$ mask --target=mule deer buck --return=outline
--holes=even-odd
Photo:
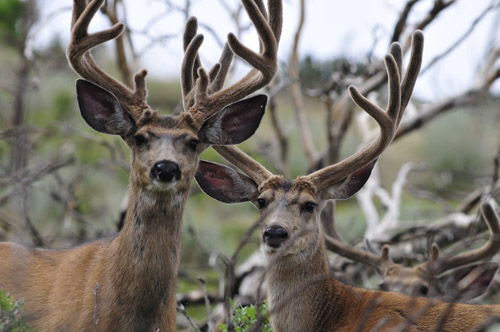
[[[211,197],[226,203],[252,201],[259,210],[260,218],[261,247],[267,259],[266,277],[268,298],[273,328],[275,332],[308,331],[334,331],[338,332],[377,331],[470,331],[480,327],[488,320],[500,314],[500,306],[447,303],[425,298],[417,298],[392,292],[362,289],[348,286],[334,279],[329,271],[319,214],[327,199],[345,199],[357,192],[367,180],[377,158],[393,139],[404,110],[410,98],[420,67],[423,48],[423,34],[419,30],[413,34],[410,62],[404,79],[400,83],[400,76],[402,57],[400,44],[392,44],[390,53],[385,58],[389,84],[389,99],[386,112],[373,104],[360,94],[356,88],[350,87],[351,99],[376,120],[380,128],[379,136],[366,147],[340,162],[294,180],[275,175],[236,147],[213,147],[225,158],[246,174],[242,174],[227,166],[201,161],[196,176],[197,183]],[[485,203],[482,209],[486,219],[499,221],[491,203]]]
[[[353,246],[349,245],[343,241],[336,231],[333,216],[333,201],[329,201],[321,213],[323,225],[327,224],[328,230],[325,235],[326,248],[340,255],[373,268],[381,275],[382,280],[379,285],[379,289],[398,292],[406,294],[453,300],[458,298],[463,301],[472,299],[484,293],[492,281],[498,269],[497,263],[487,261],[476,263],[479,261],[491,258],[500,248],[500,225],[495,218],[485,219],[490,233],[488,241],[479,248],[446,257],[440,256],[440,249],[436,242],[432,244],[428,260],[410,267],[394,262],[389,255],[390,246],[386,244],[382,246],[381,254],[377,255]],[[455,286],[460,283],[465,286],[459,289]],[[447,270],[452,272],[443,275]]]
[[[82,116],[92,128],[102,133],[121,136],[131,150],[130,196],[124,227],[118,235],[64,250],[47,250],[26,248],[13,243],[0,243],[0,286],[16,298],[24,298],[29,323],[38,331],[176,331],[176,311],[175,290],[179,261],[182,215],[201,152],[212,144],[223,145],[241,143],[255,132],[264,113],[267,96],[258,95],[245,100],[241,99],[263,87],[274,77],[277,70],[277,47],[282,25],[282,2],[274,0],[268,1],[268,13],[261,1],[243,0],[243,4],[258,33],[261,43],[261,51],[256,53],[241,44],[235,36],[230,34],[220,60],[208,73],[201,67],[198,52],[204,37],[197,33],[197,21],[193,17],[187,21],[184,36],[185,52],[181,78],[184,111],[179,116],[164,116],[151,109],[146,100],[145,69],[135,75],[135,89],[131,90],[105,73],[94,61],[90,53],[93,47],[118,37],[124,29],[124,25],[119,23],[106,30],[90,34],[87,27],[104,0],[93,0],[87,5],[85,0],[74,0],[71,40],[67,50],[68,59],[74,71],[84,78],[76,81],[78,101]],[[242,79],[222,89],[234,52],[253,67]]]

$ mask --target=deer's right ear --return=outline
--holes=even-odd
[[[135,130],[135,123],[130,114],[122,108],[117,98],[110,92],[84,79],[78,79],[76,82],[77,98],[81,114],[87,123],[94,129],[102,133],[126,136]]]
[[[201,160],[196,173],[195,178],[198,184],[203,191],[210,196],[215,199],[225,203],[234,203],[250,201],[254,199],[257,193],[258,187],[256,183],[249,177],[239,173],[227,166]]]

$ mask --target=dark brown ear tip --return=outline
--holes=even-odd
[[[264,94],[258,94],[248,99],[252,99],[252,98],[265,109],[265,107],[267,104],[268,100],[268,96]]]

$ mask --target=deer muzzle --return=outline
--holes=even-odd
[[[179,181],[181,177],[181,171],[178,164],[174,162],[166,160],[162,160],[154,164],[154,165],[151,169],[150,174],[150,178],[158,181],[164,183],[175,181]]]
[[[288,233],[286,229],[282,227],[277,225],[273,225],[265,229],[263,235],[263,242],[270,247],[274,248],[278,248],[288,237]]]

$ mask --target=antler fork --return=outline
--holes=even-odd
[[[108,29],[91,34],[88,33],[88,27],[92,19],[102,4],[104,0],[92,0],[87,6],[85,0],[74,0],[70,42],[67,48],[67,57],[73,70],[87,80],[92,82],[113,93],[132,116],[136,120],[140,118],[144,110],[149,109],[146,99],[147,93],[145,82],[147,71],[143,70],[135,74],[134,78],[135,86],[133,91],[107,74],[96,64],[90,52],[90,50],[96,46],[118,37],[123,31],[125,27],[123,23],[117,23]]]
[[[185,54],[182,69],[183,74],[181,79],[182,83],[183,101],[184,109],[187,113],[186,119],[195,127],[200,127],[204,120],[222,108],[247,96],[268,84],[274,77],[277,71],[277,52],[282,26],[282,1],[268,0],[269,16],[261,0],[241,0],[258,33],[260,41],[260,52],[256,53],[242,44],[234,34],[230,33],[219,62],[207,73],[202,67],[199,60],[198,52],[203,40],[203,35],[196,34],[197,26],[196,19],[192,18],[187,21],[184,37]],[[233,52],[252,66],[251,70],[240,80],[226,88],[221,90],[227,74],[233,56]]]

